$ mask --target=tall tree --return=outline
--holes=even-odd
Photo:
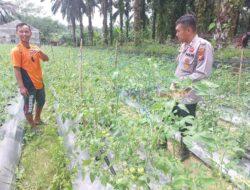
[[[119,11],[120,25],[120,44],[124,43],[123,42],[123,37],[124,39],[123,34],[123,29],[124,21],[123,23],[124,11],[124,1],[123,0],[119,0],[119,4],[118,8],[119,6]]]
[[[131,4],[131,0],[125,0],[125,8],[124,12],[125,10],[125,14],[126,22],[125,20],[126,34],[126,38],[128,41],[129,35],[130,21],[132,17],[130,17],[130,12],[132,9]]]
[[[234,0],[236,1],[221,0],[221,2],[216,2],[219,7],[216,11],[217,11],[216,23],[214,24],[216,25],[215,30],[214,37],[216,41],[216,45],[219,49],[228,44],[228,40],[229,42],[233,37],[237,29],[237,23],[239,15],[239,10],[241,10],[244,4],[244,0]]]
[[[101,0],[101,12],[103,15],[103,39],[104,45],[108,45],[108,28],[107,24],[108,8],[108,0]]]
[[[207,32],[209,26],[211,22],[213,22],[215,15],[214,17],[215,1],[217,0],[205,0],[201,1],[199,0],[195,0],[195,11],[197,19],[197,27],[199,32]]]
[[[168,12],[168,2],[164,0],[159,0],[158,3],[157,8],[158,12],[157,25],[157,31],[159,43],[161,43],[161,44],[165,42],[166,38],[167,26],[167,18],[168,20],[167,16],[169,15],[165,14]]]
[[[133,5],[134,11],[134,39],[135,45],[140,45],[141,43],[141,31],[142,27],[141,10],[141,0],[134,0],[134,7]]]
[[[172,0],[168,2],[168,13],[170,13],[166,16],[168,17],[167,22],[167,34],[168,34],[173,38],[175,38],[176,33],[175,28],[175,23],[177,19],[186,13],[187,6],[188,1],[186,0],[180,0],[178,1]]]
[[[158,0],[152,0],[151,4],[152,10],[152,39],[155,40],[156,34],[156,26],[157,12],[157,4]]]
[[[13,4],[9,2],[5,2],[1,0],[0,3],[0,25],[1,23],[5,23],[9,21],[11,21],[9,20],[13,17],[12,16],[16,14],[16,6]]]
[[[85,44],[84,37],[84,29],[83,24],[82,15],[83,14],[79,15],[79,19],[80,33],[80,37],[82,40],[83,44]]]
[[[52,7],[52,13],[53,11],[54,15],[61,6],[61,12],[64,19],[66,16],[67,21],[71,24],[72,28],[72,37],[73,43],[76,47],[77,46],[76,37],[76,17],[80,14],[75,14],[77,13],[73,11],[73,4],[68,0],[62,0],[64,1],[59,0],[55,0],[55,1]]]
[[[109,18],[110,16],[109,23],[109,31],[110,37],[109,35],[110,39],[110,44],[113,45],[113,0],[109,0]]]
[[[90,45],[93,45],[93,32],[92,17],[94,12],[95,6],[96,8],[97,2],[94,0],[84,0],[86,1],[85,5],[86,3],[86,13],[88,17],[88,40]]]
[[[141,0],[141,13],[140,11],[142,22],[142,28],[144,32],[146,29],[147,20],[146,11],[146,0]]]
[[[53,14],[56,14],[58,12],[59,8],[61,12],[64,19],[66,16],[67,21],[72,24],[72,33],[73,43],[76,47],[77,43],[76,36],[76,20],[78,19],[82,21],[80,18],[81,16],[82,18],[82,9],[85,9],[84,5],[82,0],[52,0],[52,10]]]
[[[83,18],[83,14],[87,12],[87,8],[83,1],[81,0],[77,0],[76,2],[78,6],[77,9],[78,7],[77,14],[78,14],[77,19],[79,21],[80,31],[80,39],[82,39],[83,44],[85,44],[84,35],[84,30],[82,16]]]
[[[113,14],[112,19],[113,17],[113,21],[114,23],[119,15],[119,22],[120,28],[119,26],[120,31],[119,36],[119,40],[120,44],[122,44],[124,39],[123,34],[124,20],[123,20],[125,12],[124,1],[122,0],[116,0],[118,1],[114,1],[113,4],[116,9],[117,9],[115,13]]]

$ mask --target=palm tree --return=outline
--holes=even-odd
[[[113,45],[113,0],[109,0],[109,10],[108,8],[109,12],[110,19],[109,22],[110,20],[109,25],[109,30],[110,34],[109,32],[110,36],[110,44]]]
[[[199,32],[206,32],[208,30],[208,26],[209,26],[212,21],[213,23],[214,18],[213,14],[214,16],[213,10],[215,9],[214,4],[215,6],[215,1],[219,1],[217,0],[205,0],[201,1],[195,0],[194,3],[195,7],[195,11],[197,19],[197,25]]]
[[[81,33],[81,37],[83,40],[83,31],[82,16],[83,12],[87,9],[86,8],[82,0],[52,0],[52,10],[53,14],[56,14],[58,11],[60,7],[63,18],[67,17],[66,18],[69,23],[71,23],[72,27],[72,31],[73,35],[72,34],[73,40],[73,42],[75,46],[77,45],[76,38],[76,20],[79,20],[80,24]]]
[[[104,45],[108,45],[108,28],[107,24],[108,8],[108,0],[101,0],[101,14],[103,14],[103,35],[104,41],[103,39]]]
[[[134,39],[135,45],[140,45],[141,43],[141,0],[134,0],[134,7],[133,5],[134,13],[134,33],[135,37]]]
[[[126,20],[125,24],[126,28],[126,39],[130,38],[129,37],[129,33],[130,21],[131,20],[133,15],[131,17],[130,15],[131,9],[132,11],[131,0],[125,0],[125,16]]]
[[[85,0],[86,10],[86,14],[88,18],[88,34],[89,44],[92,45],[93,45],[93,33],[92,18],[94,11],[94,10],[97,5],[97,1],[95,0]]]
[[[226,45],[227,45],[228,41],[232,39],[236,32],[238,23],[237,22],[239,17],[240,11],[242,8],[245,2],[244,0],[232,1],[220,0],[220,3],[216,2],[218,7],[219,4],[219,9],[217,9],[217,13],[216,24],[215,30],[214,37],[216,41],[216,45],[219,49]]]
[[[152,9],[152,29],[151,27],[152,33],[152,39],[155,40],[156,36],[156,28],[157,12],[157,6],[158,0],[153,0],[149,1],[151,9]]]
[[[12,17],[12,16],[16,14],[16,6],[13,4],[9,2],[4,2],[1,0],[0,1],[0,21],[1,25],[3,23],[9,22]]]
[[[113,15],[113,17],[112,17],[114,21],[115,21],[119,14],[120,30],[120,38],[119,40],[121,45],[123,42],[123,28],[124,24],[123,19],[125,11],[124,2],[123,0],[119,0],[114,2],[114,6],[117,10]]]
[[[159,43],[161,43],[161,44],[165,42],[166,37],[167,25],[166,26],[167,22],[167,17],[166,12],[168,12],[168,2],[167,2],[164,0],[159,0],[157,7],[158,16],[157,19],[158,19],[157,22],[157,31]]]
[[[78,3],[80,3],[80,5],[78,9],[78,15],[80,30],[80,36],[82,40],[82,41],[84,45],[84,30],[82,17],[84,13],[85,13],[87,8],[86,7],[84,3],[82,2],[84,1],[79,0],[82,1]]]
[[[143,31],[147,30],[146,29],[147,20],[148,20],[146,13],[146,0],[141,0],[141,11],[140,15],[141,13],[142,25]]]

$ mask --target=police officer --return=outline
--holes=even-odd
[[[214,53],[213,48],[210,43],[206,40],[201,38],[197,35],[196,20],[195,16],[190,14],[186,14],[179,18],[176,22],[176,35],[181,45],[177,59],[178,63],[176,70],[175,75],[181,80],[191,79],[193,82],[202,80],[210,76],[212,70],[213,58]],[[197,104],[201,99],[201,97],[197,95],[195,91],[191,89],[191,90],[182,97],[181,103],[185,105],[187,111],[182,109],[177,105],[173,109],[173,113],[178,116],[182,117],[191,116],[195,117],[196,110]],[[180,154],[182,162],[189,157],[189,152],[186,146],[184,145],[181,139],[181,147]],[[181,130],[183,138],[183,132],[187,129],[185,128]],[[191,124],[186,124],[187,126]]]

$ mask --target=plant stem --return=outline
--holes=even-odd
[[[117,78],[115,79],[115,83],[116,97],[116,118],[118,114],[118,109],[119,95],[118,89]],[[115,56],[115,64],[116,72],[118,72],[118,41],[116,41],[116,45]]]
[[[244,51],[242,47],[241,51],[241,55],[240,64],[239,72],[238,85],[238,96],[240,96],[240,84],[241,80],[242,68],[243,63]]]
[[[79,78],[80,82],[79,80],[80,84],[80,94],[82,98],[83,92],[83,80],[82,82],[83,78],[82,74],[83,66],[83,46],[82,42],[83,44],[82,39],[81,37],[80,48],[80,80]]]

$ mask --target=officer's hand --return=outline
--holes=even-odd
[[[28,96],[29,95],[28,90],[24,87],[20,87],[20,93],[24,96]]]
[[[32,56],[36,54],[41,52],[41,50],[37,48],[33,49],[31,49],[30,52],[30,56]]]
[[[171,82],[170,89],[172,91],[173,91],[177,90],[178,86],[177,87],[177,83],[173,82],[172,84]]]

